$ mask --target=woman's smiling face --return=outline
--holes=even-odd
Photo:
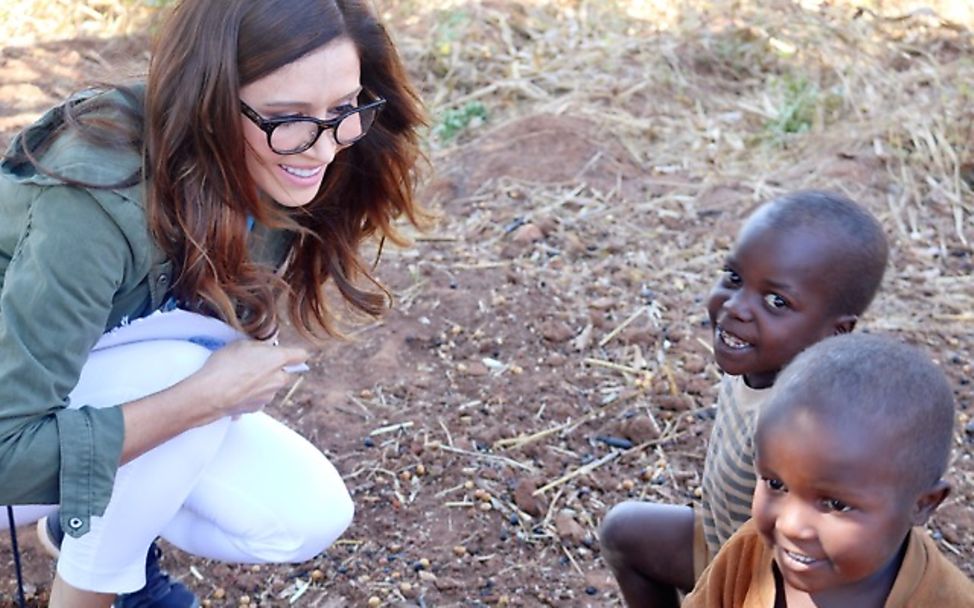
[[[241,99],[265,119],[284,116],[308,116],[324,119],[333,118],[358,105],[360,89],[360,60],[355,45],[346,37],[336,39],[289,64],[241,88]],[[259,191],[285,207],[301,207],[311,202],[319,190],[329,164],[343,148],[337,144],[331,131],[324,132],[312,147],[298,154],[279,155],[269,147],[266,133],[241,113],[240,118],[246,146],[246,166]]]

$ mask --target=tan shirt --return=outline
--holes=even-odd
[[[772,551],[760,536],[753,523],[749,522],[742,527],[725,545],[701,577],[691,594],[687,596],[682,604],[682,608],[774,608],[776,596]],[[906,554],[883,608],[974,608],[974,583],[942,555],[933,540],[920,528],[913,528],[909,534]]]

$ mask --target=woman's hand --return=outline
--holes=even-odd
[[[214,419],[226,416],[232,416],[261,410],[280,389],[294,382],[294,375],[285,371],[283,367],[304,363],[310,355],[305,349],[274,346],[269,343],[249,340],[239,340],[215,352],[198,372],[187,378],[185,382],[198,386],[202,406],[211,408]]]
[[[310,354],[304,349],[273,346],[269,343],[241,339],[221,349],[209,356],[197,371],[169,388],[122,405],[125,433],[121,462],[125,463],[167,440],[188,430],[220,419],[260,410],[271,400],[276,392],[294,381],[294,375],[284,371],[283,367],[303,363]]]

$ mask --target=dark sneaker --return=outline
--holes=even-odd
[[[59,557],[60,547],[64,534],[60,524],[58,511],[51,515],[41,518],[37,523],[37,536],[43,548],[49,555],[55,559]]]
[[[162,556],[161,550],[154,541],[149,549],[146,562],[146,585],[141,589],[135,592],[118,595],[113,605],[114,608],[199,608],[200,604],[195,594],[179,581],[174,581],[161,567],[159,562]]]
[[[146,586],[135,592],[118,595],[114,603],[114,608],[199,608],[200,604],[195,595],[183,583],[173,580],[160,566],[161,550],[154,541],[149,548],[146,560]],[[39,520],[37,526],[38,538],[45,551],[55,558],[59,557],[60,545],[64,536],[57,513]]]

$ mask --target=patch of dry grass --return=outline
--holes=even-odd
[[[755,2],[697,1],[676,3],[641,0],[602,2],[538,2],[511,4],[491,2],[402,2],[384,2],[388,16],[401,31],[400,40],[437,121],[469,117],[474,126],[501,122],[536,112],[585,116],[618,138],[641,168],[649,172],[690,172],[702,178],[752,182],[755,202],[781,191],[770,178],[787,167],[804,175],[789,187],[823,183],[820,162],[823,151],[849,156],[872,155],[884,168],[894,186],[889,193],[893,222],[904,239],[967,244],[970,238],[972,137],[974,64],[971,60],[971,30],[974,7],[964,2],[940,2],[798,3],[785,0]],[[432,138],[433,149],[455,145],[454,138]],[[422,31],[433,32],[431,44]]]
[[[80,37],[107,38],[142,30],[163,5],[170,3],[165,0],[6,0],[0,4],[0,38],[8,46],[21,46],[43,42]]]

